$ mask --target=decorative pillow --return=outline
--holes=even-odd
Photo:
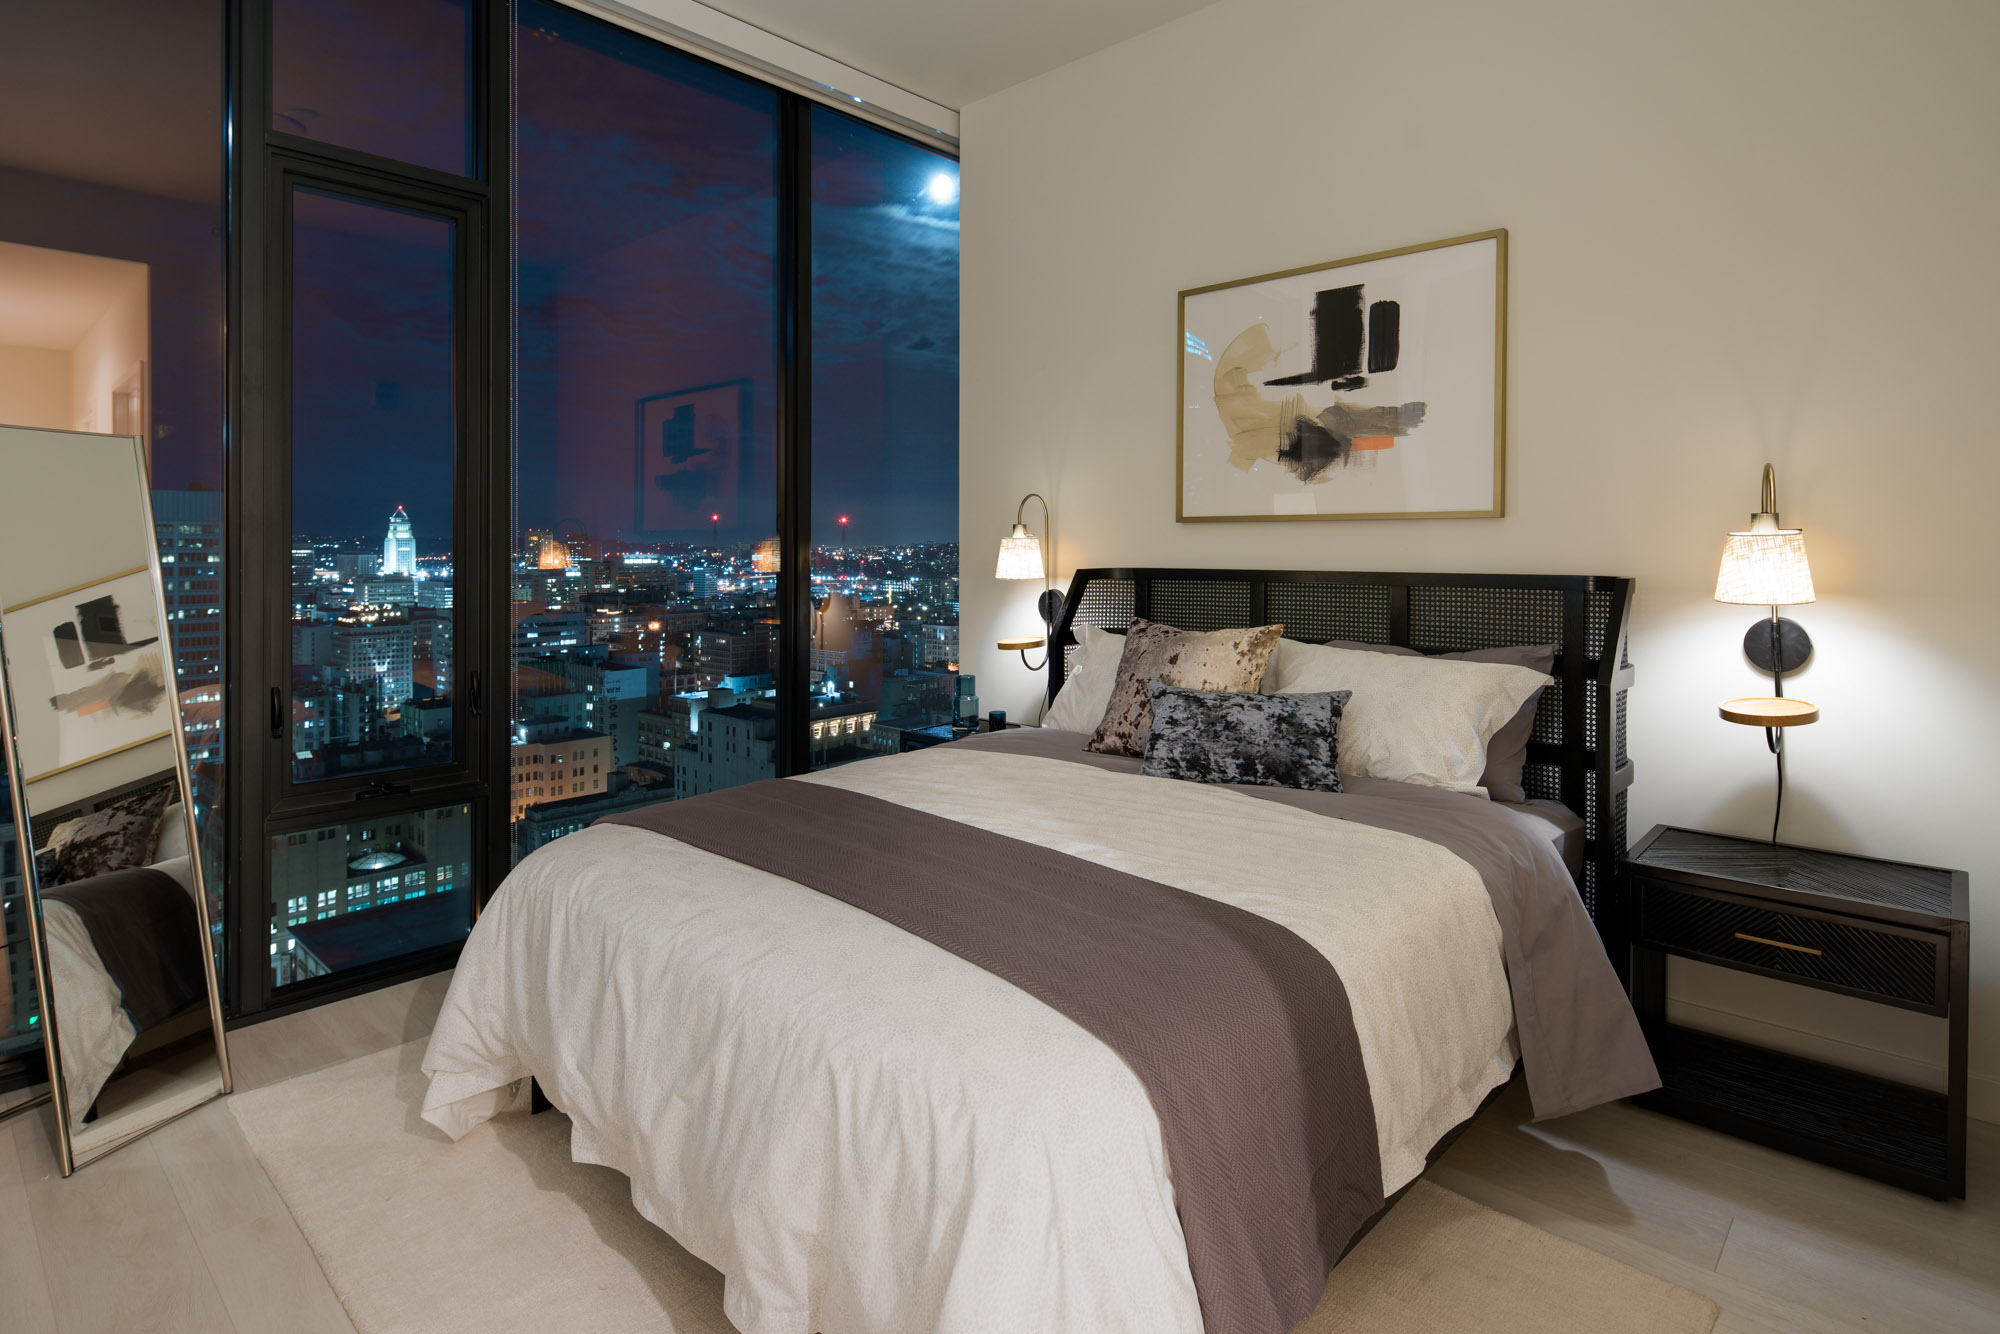
[[[97,874],[146,865],[154,860],[153,852],[158,842],[165,809],[177,795],[177,781],[169,779],[154,786],[121,796],[77,820],[66,841],[56,852],[48,884],[65,884]]]
[[[1110,699],[1124,642],[1123,633],[1086,625],[1078,630],[1079,646],[1068,667],[1062,687],[1044,715],[1042,727],[1085,733],[1092,733],[1102,720]]]
[[[1499,647],[1433,655],[1405,646],[1336,640],[1317,645],[1284,639],[1275,653],[1267,689],[1276,689],[1275,681],[1305,669],[1300,665],[1320,648],[1340,648],[1410,657],[1433,656],[1438,659],[1519,665],[1547,674],[1552,671],[1557,645]],[[1539,690],[1487,743],[1486,768],[1479,781],[1493,801],[1519,804],[1528,800],[1524,785],[1526,754],[1540,702]]]
[[[80,818],[74,818],[59,823],[50,830],[44,842],[41,850],[52,854],[60,850],[70,837],[80,822]]]
[[[1349,689],[1354,695],[1343,711],[1342,771],[1487,796],[1479,781],[1485,772],[1489,742],[1551,679],[1546,675],[1523,666],[1320,646],[1301,646],[1312,651],[1288,653],[1281,663],[1276,689],[1287,694]]]
[[[1141,774],[1205,783],[1250,784],[1334,792],[1342,791],[1338,769],[1339,725],[1349,691],[1280,695],[1205,692],[1154,682],[1147,686],[1154,717],[1145,745]]]
[[[1101,753],[1142,756],[1152,719],[1148,683],[1153,681],[1203,690],[1242,693],[1258,689],[1283,630],[1281,625],[1203,632],[1185,631],[1143,620],[1135,620],[1126,635],[1110,702],[1086,748]]]

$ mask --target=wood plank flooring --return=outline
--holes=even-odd
[[[1622,1104],[1535,1126],[1518,1084],[1495,1102],[1429,1173],[1440,1185],[1716,1300],[1722,1311],[1717,1334],[2000,1331],[2000,1127],[1973,1122],[1969,1201],[1941,1204]],[[0,1330],[10,1334],[269,1334],[352,1334],[353,1328],[294,1222],[223,1104],[210,1105],[63,1181],[57,1175],[44,1108],[0,1124]],[[424,1036],[434,1021],[447,979],[442,975],[237,1031],[230,1038],[240,1088],[254,1088]]]

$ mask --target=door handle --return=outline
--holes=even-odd
[[[269,720],[270,734],[275,740],[284,736],[284,717],[282,695],[279,687],[272,686],[269,695]]]
[[[467,680],[467,704],[469,715],[476,718],[481,713],[481,673],[476,669],[469,672]]]

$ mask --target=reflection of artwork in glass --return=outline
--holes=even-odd
[[[157,598],[150,570],[140,569],[0,611],[8,651],[22,770],[31,782],[94,759],[171,735],[173,704],[158,621]]]
[[[667,536],[707,527],[714,533],[722,522],[739,523],[744,488],[753,483],[752,380],[745,378],[644,397],[637,404],[636,527],[642,536]]]

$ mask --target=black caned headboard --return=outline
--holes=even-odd
[[[1556,684],[1543,693],[1528,751],[1523,783],[1530,797],[1559,799],[1587,823],[1582,899],[1607,940],[1615,933],[1609,888],[1626,844],[1626,805],[1633,769],[1627,750],[1627,693],[1634,679],[1625,644],[1634,581],[1623,577],[1125,568],[1079,569],[1071,580],[1049,657],[1049,699],[1060,689],[1079,625],[1123,631],[1135,617],[1195,631],[1282,623],[1287,638],[1309,642],[1340,640],[1401,645],[1432,653],[1507,646],[1557,644]]]

